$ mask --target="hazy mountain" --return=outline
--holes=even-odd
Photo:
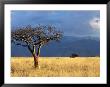
[[[100,56],[100,41],[98,37],[78,37],[68,36],[64,36],[60,42],[51,42],[41,48],[41,56],[69,56],[73,53],[78,54],[80,56]],[[12,45],[11,48],[11,55],[14,56],[31,56],[31,55],[27,48],[26,48],[19,46]]]

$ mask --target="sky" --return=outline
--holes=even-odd
[[[100,11],[98,10],[78,10],[80,11],[74,10],[68,11],[64,10],[60,11],[56,10],[46,11],[47,10],[42,11],[32,10],[14,10],[12,11],[11,12],[11,25],[12,29],[15,29],[17,27],[21,27],[29,25],[36,26],[39,24],[44,25],[53,25],[59,30],[63,31],[65,36],[80,36],[78,37],[88,36],[99,37],[100,35]]]

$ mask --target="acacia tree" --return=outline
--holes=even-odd
[[[57,41],[59,41],[62,37],[63,33],[60,31],[55,29],[57,28],[51,25],[46,26],[40,25],[39,25],[35,27],[30,26],[22,27],[16,28],[18,29],[13,29],[11,33],[11,42],[15,44],[16,45],[20,45],[24,47],[27,47],[28,49],[31,53],[34,58],[34,66],[35,68],[39,66],[38,63],[38,61],[40,53],[40,48],[46,44],[47,43],[54,40]]]

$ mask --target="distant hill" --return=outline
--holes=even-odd
[[[78,37],[68,36],[64,36],[62,40],[59,42],[51,42],[41,48],[41,54],[39,55],[44,56],[54,56],[52,57],[58,56],[62,57],[65,56],[63,57],[67,56],[71,56],[72,53],[78,54],[80,56],[100,56],[100,42],[99,38],[93,37]],[[11,48],[11,55],[14,56],[31,56],[31,55],[27,48],[26,48],[19,46],[12,45]]]

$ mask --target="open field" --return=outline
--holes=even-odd
[[[98,57],[94,57],[86,58],[88,57],[83,58],[79,57],[73,58],[66,57],[62,58],[58,57],[51,58],[47,57],[44,58],[40,57],[39,60],[40,69],[35,69],[33,66],[33,58],[29,57],[30,58],[20,57],[12,57],[11,60],[11,76],[14,77],[68,77],[66,76],[71,77],[99,77],[100,75],[100,58]]]

